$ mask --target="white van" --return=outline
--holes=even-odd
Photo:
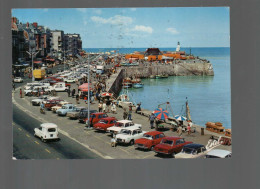
[[[58,92],[65,91],[69,88],[67,87],[66,86],[65,82],[59,82],[53,85],[53,89]]]
[[[35,128],[34,131],[35,131],[34,136],[41,138],[42,141],[45,142],[48,140],[59,140],[58,133],[58,128],[56,124],[52,123],[45,123],[41,124],[39,128]]]

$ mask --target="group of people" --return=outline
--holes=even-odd
[[[108,113],[111,111],[111,113],[116,114],[116,109],[117,111],[116,106],[116,104],[115,103],[110,101],[111,100],[106,100],[108,101],[99,102],[98,107],[99,112]]]

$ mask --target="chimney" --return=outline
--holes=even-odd
[[[33,25],[36,29],[38,27],[38,23],[36,22],[34,22]]]

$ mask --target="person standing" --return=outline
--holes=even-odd
[[[79,104],[79,95],[77,93],[76,98],[76,104]]]
[[[103,113],[106,113],[106,103],[104,102],[102,107],[103,109]]]
[[[116,107],[115,103],[112,103],[111,110],[112,113],[115,114],[116,114]]]
[[[123,116],[123,120],[127,120],[126,119],[128,115],[127,114],[126,108],[124,108]]]
[[[129,107],[128,116],[128,120],[132,120],[132,104],[130,104]]]
[[[178,135],[179,137],[182,136],[182,128],[180,124],[179,125],[179,126],[177,130]]]
[[[189,136],[191,133],[191,128],[190,124],[188,124],[187,128],[187,132]]]
[[[149,117],[150,124],[150,128],[153,129],[154,128],[154,124],[155,116],[153,112]]]
[[[72,92],[72,97],[74,97],[75,93],[75,89],[73,89]]]
[[[70,96],[70,92],[71,94],[70,86],[67,91],[68,95],[69,98]]]

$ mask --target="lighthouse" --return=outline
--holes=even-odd
[[[177,43],[176,52],[178,52],[180,51],[180,42]]]

